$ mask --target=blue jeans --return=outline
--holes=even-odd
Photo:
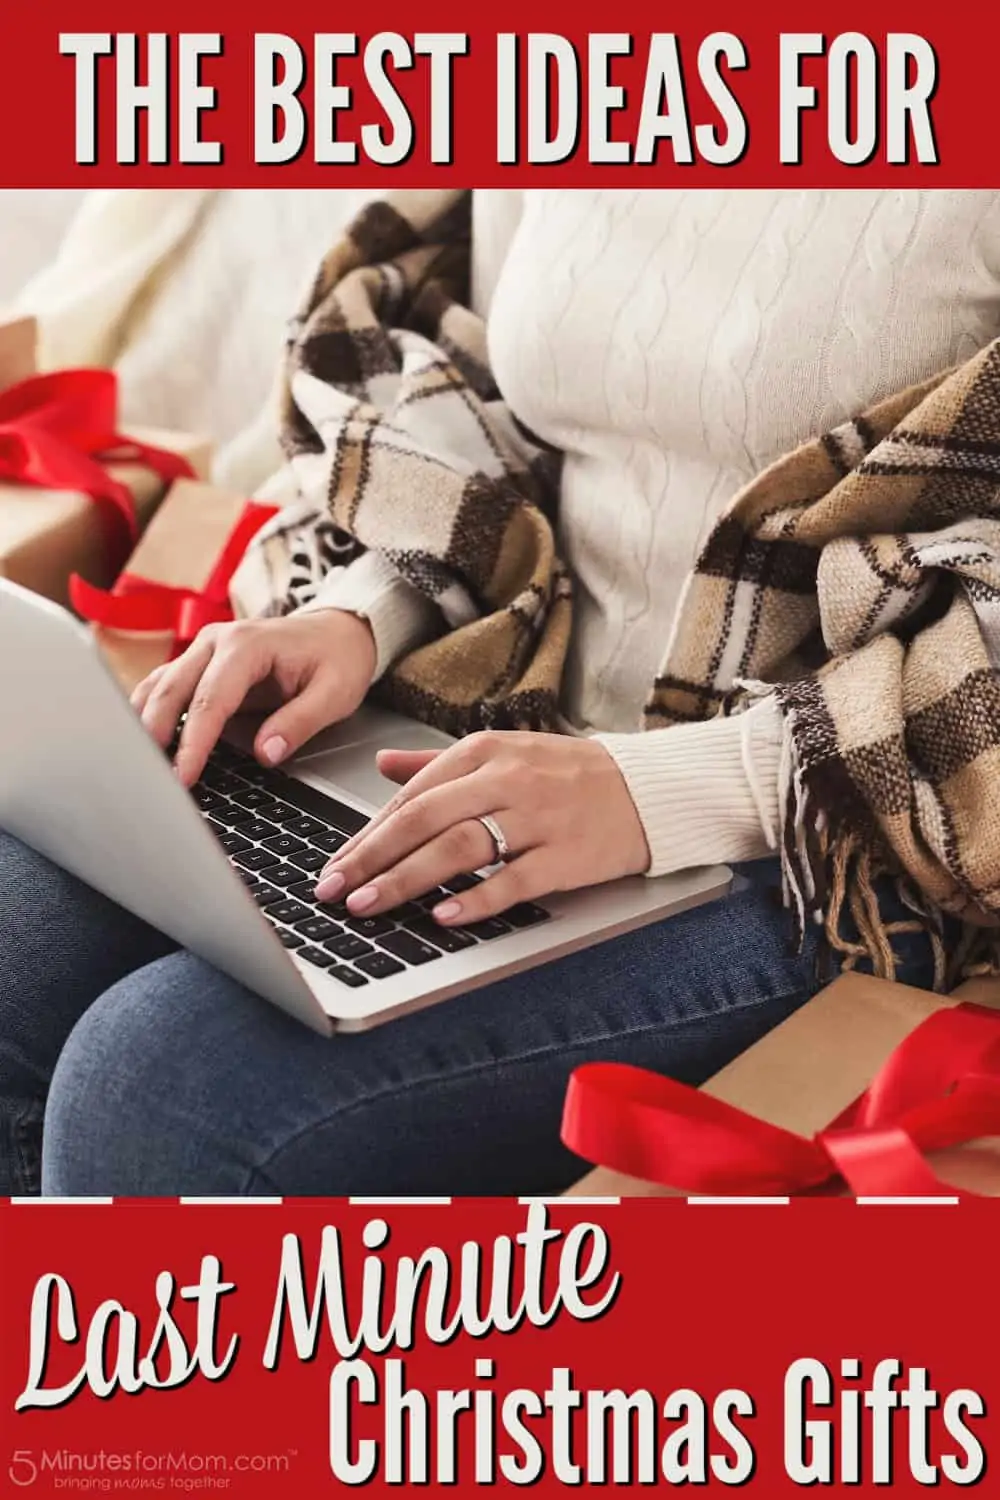
[[[559,1142],[560,1115],[569,1072],[587,1060],[623,1060],[697,1084],[787,1016],[820,986],[813,938],[800,956],[792,952],[772,862],[746,867],[739,892],[715,903],[360,1034],[324,1040],[11,838],[0,832],[0,1194],[111,1195],[503,1195],[559,1192],[584,1169]],[[929,947],[914,937],[903,977],[915,985],[931,983]]]

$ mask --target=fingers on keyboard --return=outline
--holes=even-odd
[[[468,891],[480,882],[480,875],[462,875],[387,914],[366,918],[353,916],[342,903],[320,904],[315,897],[315,878],[328,860],[367,820],[361,813],[278,771],[271,771],[227,744],[219,744],[192,796],[247,888],[287,950],[350,988],[385,978],[549,919],[549,912],[534,903],[522,903],[500,915],[463,928],[443,928],[430,917],[431,908],[447,896]]]

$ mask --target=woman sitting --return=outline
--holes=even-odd
[[[567,1074],[587,1059],[630,1061],[697,1083],[811,996],[822,982],[820,937],[847,959],[928,987],[991,950],[1000,879],[995,770],[1000,751],[994,620],[1000,582],[1000,194],[984,192],[550,192],[405,195],[369,206],[327,259],[291,343],[284,438],[289,463],[269,490],[289,503],[236,578],[242,622],[212,629],[138,689],[135,706],[164,747],[186,714],[175,765],[192,784],[228,717],[263,683],[279,698],[256,739],[260,760],[275,765],[372,691],[464,737],[436,756],[385,749],[380,765],[402,793],[321,879],[322,894],[375,914],[491,857],[483,814],[496,818],[515,857],[499,874],[436,909],[440,924],[469,922],[522,899],[624,876],[726,861],[743,872],[732,897],[353,1037],[327,1043],[10,838],[0,835],[0,1192],[72,1194],[429,1194],[557,1192],[581,1172],[558,1138]]]

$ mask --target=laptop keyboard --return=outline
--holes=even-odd
[[[353,916],[344,904],[319,903],[314,894],[317,877],[332,855],[369,821],[355,809],[222,743],[217,746],[192,796],[238,873],[286,948],[350,989],[434,962],[437,958],[548,920],[551,913],[535,903],[522,903],[497,916],[463,928],[442,928],[429,914],[434,905],[448,896],[471,889],[481,877],[463,874],[388,913],[369,917]]]

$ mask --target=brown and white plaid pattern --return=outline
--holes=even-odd
[[[833,937],[846,900],[881,971],[893,968],[871,895],[872,871],[887,867],[899,877],[916,915],[934,930],[949,912],[991,941],[1000,908],[1000,341],[963,366],[896,396],[775,463],[739,493],[709,539],[683,594],[671,641],[645,711],[645,727],[664,727],[735,710],[760,691],[774,690],[785,719],[782,849],[787,894],[800,923],[823,912]],[[395,665],[383,687],[392,703],[455,734],[490,727],[558,728],[561,677],[571,629],[571,585],[556,548],[557,457],[520,428],[501,401],[489,372],[484,325],[468,310],[469,194],[399,193],[367,206],[326,259],[290,342],[284,440],[301,499],[264,534],[237,579],[237,602],[247,613],[282,612],[302,600],[291,563],[321,554],[307,536],[325,524],[340,562],[364,547],[380,550],[404,578],[437,602],[448,630]]]
[[[520,428],[501,399],[489,371],[484,324],[468,310],[469,194],[406,192],[366,207],[326,259],[290,342],[283,439],[299,498],[264,532],[234,582],[235,603],[244,614],[280,613],[307,599],[302,572],[320,556],[312,537],[317,527],[327,528],[327,553],[339,545],[341,564],[366,547],[379,550],[410,583],[434,600],[451,631],[399,663],[382,689],[400,709],[459,735],[480,728],[552,728],[558,720],[558,691],[570,633],[570,584],[556,553],[552,522],[558,489],[559,457]]]

